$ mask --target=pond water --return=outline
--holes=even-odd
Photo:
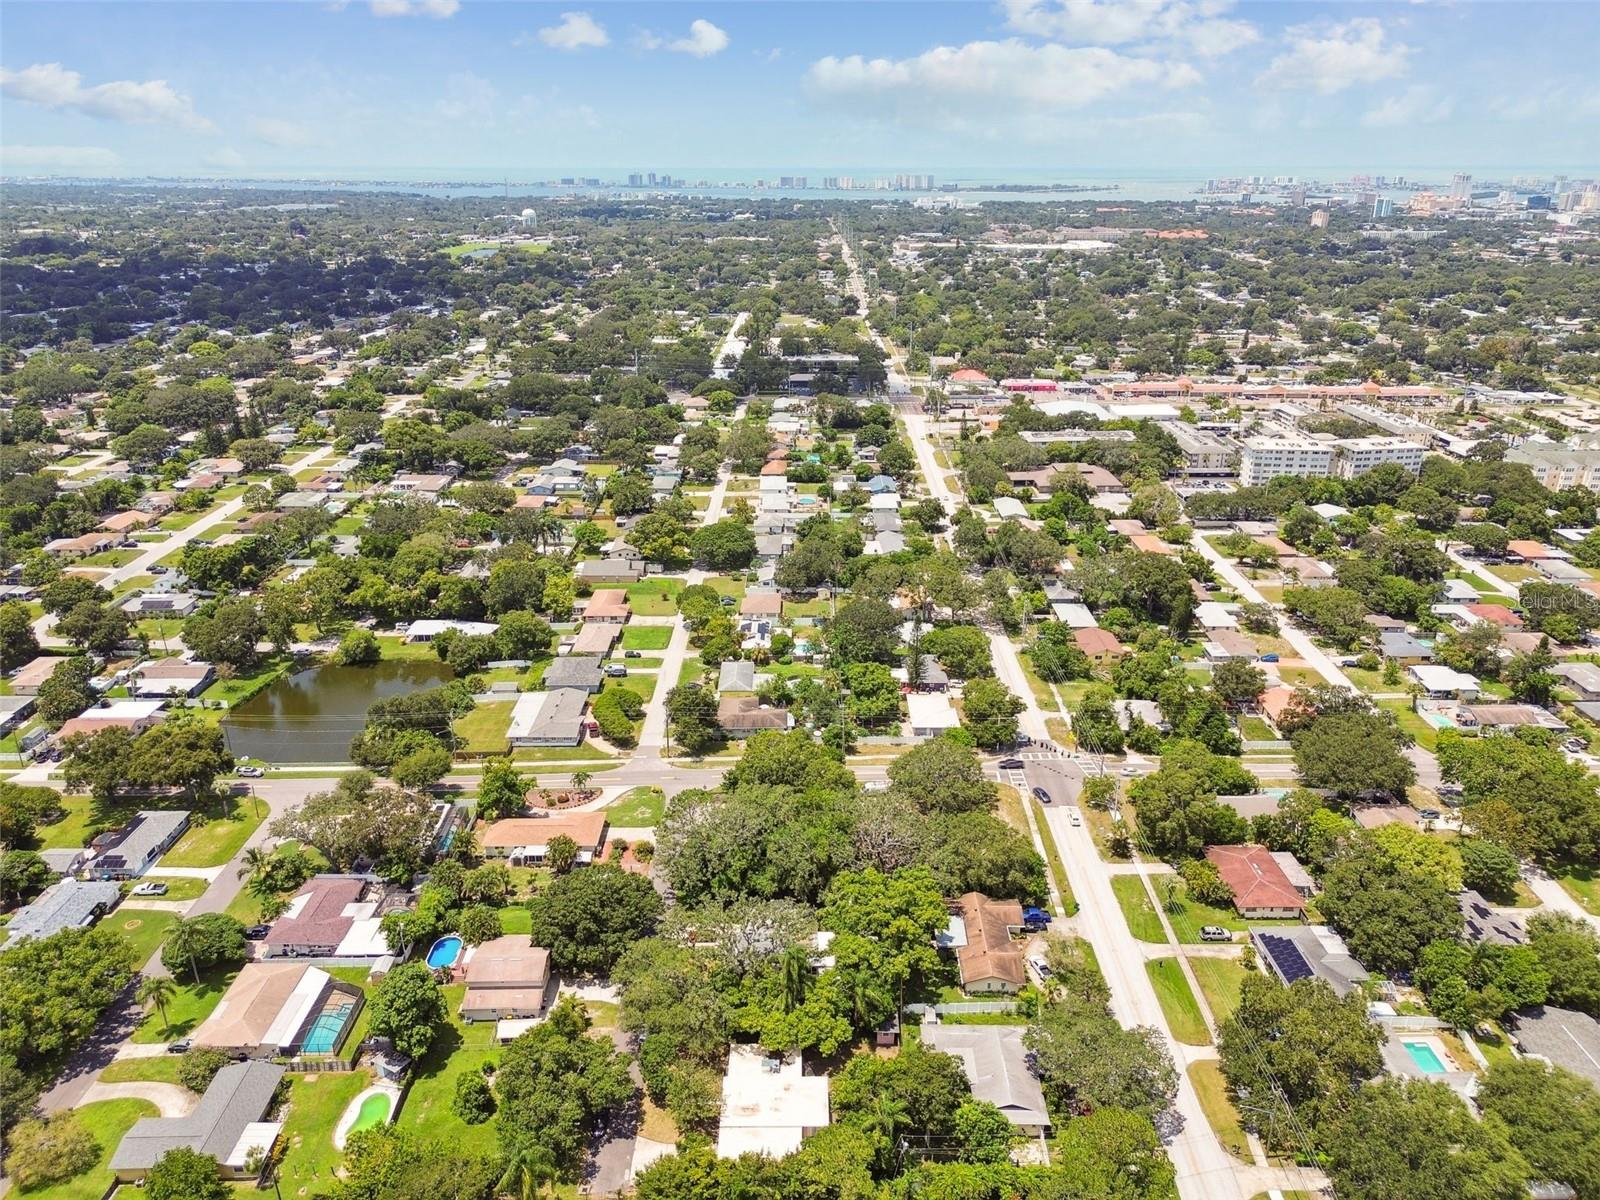
[[[280,679],[232,711],[222,725],[235,756],[258,758],[271,763],[331,763],[348,761],[349,742],[364,728],[368,707],[379,700],[436,686],[454,677],[448,665],[426,661],[390,661],[367,666],[325,666],[310,668]]]

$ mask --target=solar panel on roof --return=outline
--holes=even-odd
[[[1261,941],[1285,982],[1292,983],[1298,979],[1311,978],[1315,974],[1299,949],[1292,940],[1278,935],[1262,935]]]

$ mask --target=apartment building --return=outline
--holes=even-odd
[[[1413,474],[1420,472],[1426,448],[1403,437],[1367,437],[1341,440],[1337,445],[1335,472],[1340,478],[1351,478],[1388,463],[1397,463]]]
[[[1558,491],[1578,486],[1594,488],[1600,487],[1600,450],[1576,449],[1562,445],[1525,442],[1508,450],[1505,457],[1508,462],[1520,463],[1529,467],[1537,480],[1549,490]]]
[[[1335,445],[1303,437],[1262,437],[1245,438],[1240,454],[1240,481],[1243,486],[1261,485],[1278,476],[1325,477],[1333,473]]]
[[[1180,421],[1168,425],[1166,430],[1175,440],[1184,456],[1183,474],[1187,476],[1218,476],[1232,474],[1240,458],[1239,447],[1237,443],[1213,431],[1192,426]]]

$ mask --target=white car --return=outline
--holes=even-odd
[[[152,881],[147,881],[138,884],[132,889],[130,894],[135,897],[158,896],[166,894],[168,890],[168,884]]]
[[[1080,827],[1083,823],[1078,811],[1074,810],[1068,810],[1068,815],[1069,823],[1075,827]]]

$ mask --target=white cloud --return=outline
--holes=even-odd
[[[168,125],[194,132],[214,131],[212,123],[195,112],[191,98],[176,91],[164,80],[137,81],[121,80],[85,87],[80,74],[57,63],[36,64],[15,72],[0,68],[0,94],[50,109],[71,111],[103,119],[128,123]]]
[[[312,140],[309,130],[296,122],[281,118],[267,117],[258,117],[251,120],[248,127],[252,135],[259,141],[278,147],[293,147],[306,145]]]
[[[937,47],[913,58],[895,60],[829,56],[814,62],[806,78],[815,93],[855,103],[873,104],[903,118],[946,125],[967,124],[980,115],[1001,114],[1014,121],[1030,111],[1048,113],[1081,108],[1111,94],[1134,88],[1175,88],[1199,83],[1199,73],[1186,63],[1127,56],[1103,47],[1034,46],[1015,39]]]
[[[242,168],[245,164],[244,156],[238,151],[230,147],[220,147],[207,155],[204,160],[204,165],[223,170],[232,171]]]
[[[1376,18],[1360,17],[1339,24],[1325,25],[1310,24],[1291,27],[1283,33],[1287,49],[1272,60],[1259,82],[1284,89],[1309,89],[1327,96],[1354,85],[1399,77],[1406,72],[1411,48],[1388,40],[1383,25]]]
[[[483,125],[493,124],[497,115],[496,108],[497,90],[488,80],[471,72],[459,72],[448,76],[444,95],[437,104],[437,113],[448,121],[473,123]]]
[[[460,9],[460,0],[370,0],[370,9],[373,15],[386,18],[391,17],[424,16],[441,19],[453,16]]]
[[[726,32],[708,20],[696,19],[691,24],[688,36],[667,43],[667,49],[701,58],[709,57],[723,51],[729,44],[730,39]]]
[[[1259,40],[1260,34],[1252,23],[1223,17],[1233,6],[1233,0],[1001,0],[1008,29],[1055,41],[1100,45],[1125,45],[1151,43],[1175,43],[1205,57],[1217,57]]]
[[[1453,114],[1454,100],[1428,85],[1414,85],[1397,94],[1388,97],[1362,115],[1361,125],[1371,128],[1389,128],[1431,124],[1446,120]]]
[[[107,171],[117,169],[122,163],[120,156],[110,149],[95,146],[23,145],[9,144],[0,149],[0,156],[10,168],[45,171],[80,170]]]
[[[611,41],[605,29],[586,12],[570,11],[561,14],[561,21],[558,25],[542,28],[538,32],[539,39],[550,47],[565,51],[571,51],[587,47],[604,47]]]

